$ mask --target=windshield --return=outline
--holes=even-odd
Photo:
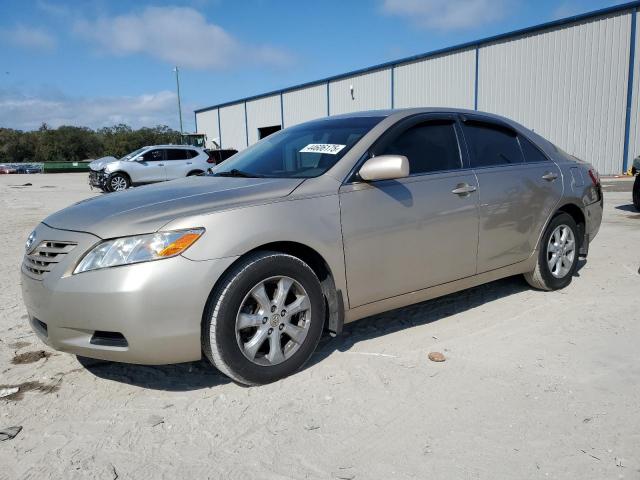
[[[119,159],[121,161],[126,161],[136,157],[137,156],[144,151],[148,147],[143,147],[130,153]]]
[[[319,120],[288,128],[272,135],[232,157],[213,170],[213,175],[225,176],[305,178],[315,177],[323,174],[336,163],[367,133],[385,117],[357,117]]]

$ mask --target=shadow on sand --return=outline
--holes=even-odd
[[[634,205],[635,204],[627,204],[625,205],[619,205],[615,206],[615,209],[628,212],[638,213],[638,211]]]
[[[435,299],[377,315],[346,325],[342,335],[333,338],[328,335],[323,336],[317,348],[305,368],[320,362],[335,351],[345,352],[359,342],[383,336],[402,330],[428,324],[477,307],[489,302],[531,289],[522,276],[518,275],[493,282]],[[81,365],[97,377],[156,390],[175,391],[189,391],[212,387],[232,382],[228,378],[218,371],[205,359],[199,361],[172,365],[152,366],[134,365],[77,357]],[[587,262],[580,259],[576,276]]]

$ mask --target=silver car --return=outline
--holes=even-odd
[[[566,154],[545,139],[509,119],[473,111],[430,109],[363,112],[326,118],[288,128],[263,140],[216,167],[213,173],[83,201],[46,218],[28,238],[22,269],[23,296],[33,329],[50,347],[82,356],[142,364],[159,364],[199,360],[203,354],[220,370],[241,384],[261,384],[282,378],[300,369],[312,354],[324,330],[340,335],[344,323],[521,273],[534,288],[552,290],[567,287],[600,226],[603,206],[599,177],[593,167]]]
[[[202,174],[216,162],[201,147],[174,145],[156,145],[141,148],[119,159],[108,156],[90,163],[89,184],[109,192],[124,190],[130,187]]]

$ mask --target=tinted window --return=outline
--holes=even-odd
[[[184,160],[191,157],[187,154],[187,150],[183,149],[167,149],[166,152],[166,160]]]
[[[411,174],[457,169],[461,168],[461,163],[455,130],[452,122],[427,122],[413,126],[406,130],[384,147],[376,154],[393,154],[406,156],[409,161]]]
[[[187,158],[194,158],[198,156],[199,154],[199,152],[194,150],[187,150]]]
[[[469,146],[471,157],[472,167],[482,167],[496,165],[518,164],[523,162],[523,156],[515,133],[509,129],[483,123],[467,122],[464,126],[465,137]]]
[[[145,153],[143,156],[144,161],[160,161],[164,159],[163,156],[163,150],[159,150],[155,149],[157,150],[151,150]]]
[[[291,127],[275,133],[232,157],[214,170],[213,175],[231,173],[235,170],[249,176],[270,177],[307,178],[322,175],[338,161],[368,132],[384,118],[382,117],[353,117],[349,118],[330,118],[314,121]]]
[[[519,136],[520,145],[521,145],[524,156],[525,162],[530,163],[535,162],[539,162],[548,161],[547,157],[535,146],[530,141],[523,137]]]

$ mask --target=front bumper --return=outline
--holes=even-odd
[[[54,349],[86,357],[130,363],[147,364],[163,364],[193,361],[201,358],[201,321],[206,302],[213,285],[235,258],[204,261],[192,261],[181,256],[157,261],[87,272],[76,275],[70,274],[81,257],[98,239],[90,234],[57,230],[41,224],[36,231],[38,239],[77,242],[77,246],[40,279],[22,266],[22,293],[32,328],[45,343]],[[104,333],[121,335],[127,343],[120,342],[96,341],[96,336],[104,337]]]
[[[107,183],[108,177],[104,170],[94,171],[96,170],[89,170],[89,185],[93,187],[104,189]]]

